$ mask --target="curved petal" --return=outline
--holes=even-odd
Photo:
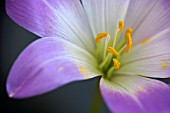
[[[73,44],[63,39],[56,37],[47,37],[38,40],[29,45],[20,55],[17,59],[12,68],[9,75],[7,82],[7,91],[10,97],[17,98],[22,98],[29,97],[41,94],[49,91],[59,87],[65,84],[69,83],[73,81],[82,80],[90,78],[97,76],[102,74],[96,68],[98,64],[97,63],[93,56],[84,50]]]
[[[89,20],[93,33],[94,36],[101,32],[109,32],[112,37],[114,35],[118,25],[118,23],[120,20],[124,20],[126,13],[130,0],[82,0],[82,3],[83,5]]]
[[[154,0],[142,0],[144,1],[128,0],[123,1],[121,0],[118,1],[114,0],[108,0],[110,1],[104,0],[82,0],[82,3],[84,7],[88,17],[94,36],[101,32],[109,32],[113,37],[117,28],[118,21],[123,20],[125,20],[125,28],[129,28],[129,27],[133,28],[133,38],[134,44],[136,44],[145,39],[151,37],[157,33],[169,27],[170,25],[169,19],[170,17],[170,12],[169,14],[170,8],[170,4],[169,0],[158,0],[160,1]]]
[[[121,68],[115,73],[122,73],[140,75],[144,76],[151,77],[165,78],[170,77],[170,50],[169,52],[170,46],[170,29],[167,29],[159,33],[153,37],[146,40],[140,44],[134,47],[131,52],[127,54],[123,54],[120,59],[121,65],[122,65]]]
[[[106,80],[103,78],[101,79],[100,84],[100,89],[105,102],[111,111],[111,112],[120,113],[169,113],[170,111],[170,88],[164,83],[157,80],[153,80],[151,79],[138,76],[128,75],[114,75],[111,80]]]
[[[116,31],[118,27],[117,27],[120,20],[124,20],[126,13],[130,0],[82,0],[82,3],[84,7],[86,13],[91,27],[92,33],[93,31],[93,37],[94,37],[98,36],[96,35],[102,32],[109,32],[110,36],[111,36],[110,41],[110,43],[113,42],[113,38],[115,35]],[[102,43],[100,47],[101,50],[104,50],[105,46],[105,41],[103,40],[101,40],[101,44]]]
[[[170,24],[170,5],[170,1],[168,0],[131,0],[127,13],[126,19],[125,20],[125,24],[126,28],[131,27],[133,28],[133,40],[134,44],[138,44],[139,43],[143,40],[151,37],[158,33],[167,28],[169,28]]]
[[[87,50],[91,52],[94,51],[94,39],[92,38],[92,34],[89,27],[88,21],[85,14],[82,6],[79,0],[60,0],[56,1],[50,0],[6,0],[6,10],[8,15],[18,24],[22,26],[32,32],[40,36],[41,37],[54,37],[59,35],[83,48],[87,48]]]

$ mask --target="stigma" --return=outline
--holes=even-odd
[[[99,69],[104,72],[109,72],[109,74],[113,72],[111,71],[116,71],[121,68],[121,65],[119,60],[122,54],[126,54],[130,52],[131,49],[133,44],[132,39],[132,32],[133,32],[132,28],[127,28],[124,35],[121,35],[121,34],[124,30],[124,21],[120,20],[122,21],[119,21],[115,35],[111,35],[107,32],[102,32],[98,34],[97,35],[95,39],[96,45],[96,53],[95,55],[99,63]],[[124,36],[125,37],[120,37],[120,36]]]

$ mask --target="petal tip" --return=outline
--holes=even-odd
[[[12,88],[8,85],[10,84],[7,84],[6,89],[7,89],[7,93],[9,98],[15,98],[16,94],[16,90],[10,89]]]
[[[8,97],[13,98],[14,97],[14,93],[12,92],[10,93],[8,93]]]

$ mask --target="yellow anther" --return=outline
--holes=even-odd
[[[103,33],[99,33],[96,37],[95,42],[96,40],[96,44],[98,44],[99,43],[101,39],[107,36],[109,36],[109,33],[107,32],[101,32]]]
[[[132,34],[133,29],[132,28],[128,28],[126,31],[126,35],[130,33],[131,36]]]
[[[107,50],[108,52],[112,53],[116,56],[120,55],[119,54],[114,48],[110,47],[108,47]]]
[[[124,21],[119,21],[119,31],[122,32],[124,28]]]
[[[126,40],[127,40],[125,52],[126,53],[130,51],[132,46],[132,39],[131,35],[132,33],[132,29],[130,28],[129,27],[126,31]]]
[[[130,34],[129,32],[126,36],[127,43],[126,46],[125,53],[129,52],[132,46],[132,39]]]
[[[113,58],[114,65],[114,69],[117,70],[120,68],[120,63],[117,59]]]

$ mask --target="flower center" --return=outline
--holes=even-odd
[[[123,53],[124,50],[124,53],[128,53],[131,49],[132,45],[132,28],[127,28],[123,38],[120,40],[118,40],[124,28],[124,23],[123,21],[119,21],[118,28],[116,31],[115,36],[113,37],[110,36],[108,32],[103,32],[98,34],[95,39],[96,45],[96,50],[95,55],[99,63],[99,67],[98,68],[103,72],[105,77],[111,77],[112,73],[117,70],[121,67],[121,65],[119,61],[120,57]]]

